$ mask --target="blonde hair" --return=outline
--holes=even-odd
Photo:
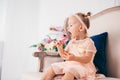
[[[90,22],[89,18],[91,15],[91,13],[89,11],[87,14],[82,13],[78,13],[74,14],[77,15],[83,22],[87,28],[88,30],[90,26]],[[67,30],[68,24],[68,22],[69,18],[67,17],[64,23],[64,30],[67,34],[70,39],[70,36]],[[85,31],[86,33],[88,32],[86,31]]]

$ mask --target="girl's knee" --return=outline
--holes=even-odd
[[[70,72],[66,72],[65,75],[69,77],[74,77],[74,75]]]
[[[74,75],[70,72],[66,72],[64,76],[63,75],[62,80],[74,80]]]

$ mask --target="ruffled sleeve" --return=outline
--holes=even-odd
[[[88,45],[86,49],[86,52],[91,52],[96,53],[96,51],[97,51],[93,41],[90,39],[88,43]]]

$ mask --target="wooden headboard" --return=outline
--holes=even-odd
[[[94,15],[90,18],[91,22],[90,30],[88,30],[90,35],[92,35],[104,32],[108,32],[108,36],[107,49],[107,67],[109,75],[109,76],[118,77],[120,78],[120,6],[115,6],[117,7],[113,7],[102,11]]]

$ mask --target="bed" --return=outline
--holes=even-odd
[[[104,61],[102,62],[105,67],[105,69],[103,70],[107,77],[103,79],[98,79],[101,80],[120,80],[120,57],[119,59],[120,55],[120,27],[119,29],[120,25],[120,6],[116,6],[116,7],[109,8],[98,13],[94,15],[90,18],[91,22],[89,33],[92,38],[95,38],[97,34],[97,36],[98,36],[102,34],[103,36],[103,33],[107,33],[107,36],[106,41],[107,42],[103,43],[106,48],[105,49],[105,50],[102,55],[103,57],[104,58],[100,60]],[[23,74],[22,79],[23,80],[40,80],[40,76],[42,76],[43,72],[41,71],[45,71],[45,70],[49,65],[50,67],[50,64],[55,62],[58,61],[62,61],[62,59],[57,55],[51,56],[51,54],[47,53],[44,54],[44,55],[38,52],[37,54],[35,51],[34,55],[36,58],[37,56],[39,60],[40,58],[40,67],[38,72],[31,72]],[[44,58],[44,65],[43,62],[43,56]]]

